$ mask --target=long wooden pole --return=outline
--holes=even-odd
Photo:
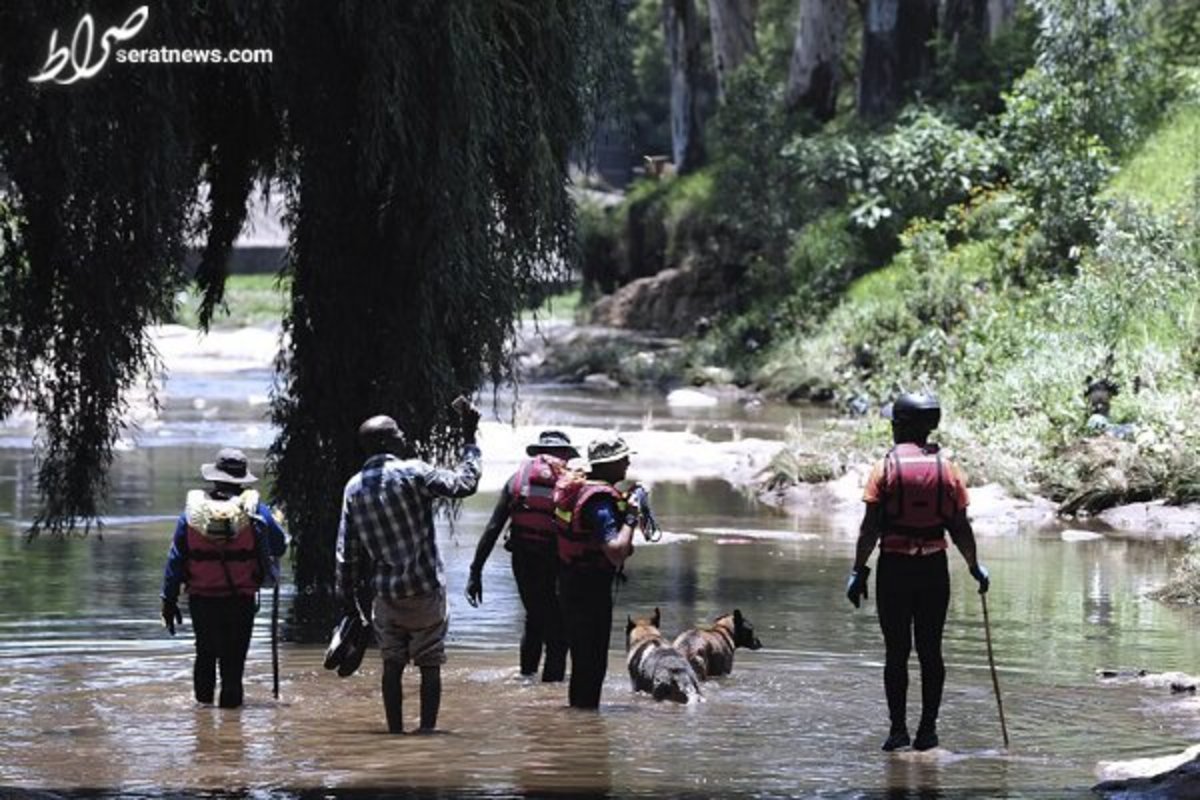
[[[997,703],[1004,745],[1007,750],[1009,746],[1009,740],[994,657],[986,597],[986,593],[980,593],[982,603],[987,653],[992,681]]]
[[[279,678],[278,628],[279,584],[279,579],[277,576],[272,594],[273,600],[271,619],[271,636],[273,683],[273,697],[278,700],[280,695]]]

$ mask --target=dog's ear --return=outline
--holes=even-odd
[[[739,625],[743,622],[743,617],[742,612],[738,609],[734,609],[733,616],[735,625]]]
[[[661,615],[659,607],[655,607],[654,614],[652,618],[652,623],[656,628],[660,626]]]
[[[627,624],[626,631],[627,635],[636,627],[634,622],[631,616],[627,615]]]

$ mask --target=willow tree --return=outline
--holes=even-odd
[[[0,305],[6,345],[0,358],[0,413],[23,401],[39,414],[40,525],[59,531],[92,521],[102,510],[113,445],[123,423],[123,392],[156,366],[146,327],[171,317],[189,233],[207,241],[197,280],[204,292],[204,324],[222,300],[227,253],[244,220],[250,187],[268,176],[285,185],[292,235],[286,271],[292,277],[287,350],[280,354],[271,414],[280,431],[271,449],[277,492],[297,541],[295,560],[301,618],[326,606],[332,589],[332,552],[342,483],[360,464],[354,434],[359,421],[373,413],[392,413],[424,454],[440,458],[456,445],[448,403],[456,395],[508,374],[514,318],[539,283],[562,272],[573,254],[573,212],[566,190],[568,156],[586,132],[612,12],[610,5],[559,0],[483,3],[468,0],[346,1],[288,7],[261,0],[229,0],[184,6],[153,3],[136,47],[273,47],[272,67],[111,67],[70,87],[28,82],[44,61],[50,29],[69,29],[88,10],[101,31],[131,10],[124,4],[45,3],[26,0],[0,5],[5,54],[0,73],[0,170],[12,179],[0,220]],[[199,184],[211,185],[208,202],[197,201]]]

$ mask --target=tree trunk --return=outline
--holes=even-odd
[[[704,160],[702,133],[698,118],[696,104],[696,91],[700,67],[700,44],[698,18],[694,0],[664,0],[663,9],[664,32],[670,67],[670,101],[673,162],[678,175],[693,170]]]
[[[1011,24],[1016,12],[1017,0],[987,0],[986,29],[990,40],[994,41],[997,36]]]
[[[944,37],[956,55],[975,52],[983,45],[988,35],[992,0],[944,0],[943,13],[941,24]]]
[[[863,51],[858,97],[859,114],[872,120],[883,117],[895,110],[914,83],[929,74],[933,66],[933,54],[930,43],[937,29],[938,0],[866,0],[864,6]]]
[[[828,120],[834,116],[840,75],[840,61],[845,42],[847,18],[846,0],[800,0],[794,45],[789,71],[786,99],[789,109],[802,108],[809,109],[819,120]]]
[[[758,0],[708,0],[709,18],[712,40],[713,59],[719,98],[724,101],[728,76],[734,72],[749,56],[758,50],[755,35],[755,24]]]

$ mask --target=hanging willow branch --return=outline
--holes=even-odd
[[[596,15],[602,5],[570,2],[480,3],[427,0],[402,4],[371,2],[321,7],[319,25],[307,19],[288,33],[293,46],[307,55],[285,82],[297,91],[287,99],[294,150],[285,173],[291,177],[293,301],[287,322],[292,347],[282,362],[273,413],[281,432],[273,448],[279,494],[287,504],[293,529],[301,533],[296,579],[319,599],[329,597],[334,536],[342,484],[362,463],[352,435],[359,422],[374,413],[391,413],[428,457],[445,457],[455,444],[448,403],[454,396],[506,375],[514,319],[535,286],[565,270],[574,248],[572,207],[566,193],[568,153],[586,130],[588,98],[582,88],[594,84],[589,44],[597,42],[604,20]]]
[[[60,531],[98,516],[128,387],[157,369],[146,327],[171,317],[189,233],[206,241],[196,279],[203,292],[202,322],[206,327],[222,301],[228,252],[245,218],[246,198],[255,182],[272,175],[285,187],[292,235],[288,264],[293,294],[285,323],[291,346],[280,355],[271,415],[281,431],[271,451],[278,478],[276,488],[298,540],[297,581],[318,605],[331,593],[332,545],[342,482],[360,466],[353,431],[370,413],[391,413],[428,457],[446,457],[456,443],[447,404],[456,395],[508,375],[514,318],[540,284],[563,273],[574,257],[573,211],[566,193],[568,157],[588,130],[622,6],[614,0],[496,0],[343,0],[286,7],[263,0],[213,0],[185,5],[152,2],[140,45],[178,47],[273,47],[273,66],[113,68],[69,87],[27,82],[44,60],[48,31],[70,28],[87,11],[102,29],[129,14],[125,2],[0,3],[0,30],[6,50],[0,68],[0,165],[15,187],[0,206],[0,327],[6,343],[0,362],[0,413],[22,403],[38,412],[39,487],[46,502],[38,524]]]

